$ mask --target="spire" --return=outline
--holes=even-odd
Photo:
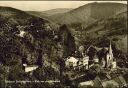
[[[111,44],[111,40],[110,42],[109,49],[109,54],[112,55],[113,58],[112,48]]]
[[[109,50],[109,54],[112,54],[112,51],[111,42],[110,40]]]

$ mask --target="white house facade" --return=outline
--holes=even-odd
[[[67,58],[67,60],[65,61],[65,65],[68,67],[73,67],[77,66],[78,59],[77,61],[77,59],[73,57],[71,57]]]

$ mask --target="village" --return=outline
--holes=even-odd
[[[111,88],[115,87],[120,88],[127,88],[128,86],[127,82],[125,76],[128,71],[128,70],[120,67],[117,62],[117,58],[114,57],[113,52],[114,52],[112,48],[111,41],[110,42],[108,47],[101,47],[101,48],[91,45],[85,49],[84,50],[84,46],[79,46],[79,49],[74,53],[66,58],[63,58],[63,62],[64,64],[62,68],[61,67],[56,65],[57,64],[52,62],[47,61],[47,59],[43,61],[43,65],[42,63],[41,68],[42,66],[46,67],[46,68],[50,66],[51,67],[55,70],[60,72],[60,80],[56,79],[56,76],[55,79],[45,81],[47,82],[51,81],[53,84],[58,83],[58,84],[61,83],[67,87],[68,88],[72,87],[75,88]],[[26,63],[22,63],[24,72],[28,73],[29,75],[33,75],[33,72],[40,68],[40,64],[32,65],[27,65]],[[21,31],[20,36],[24,36],[24,32],[22,32]],[[46,54],[42,55],[47,57],[47,54],[45,55]],[[42,61],[39,61],[39,63],[42,62]],[[62,71],[59,70],[61,69]]]
[[[87,55],[88,54],[90,49],[92,48],[97,49],[97,47],[92,46],[88,47],[86,51],[84,52],[82,52],[82,54],[81,58],[78,58],[74,56],[76,55],[69,56],[69,57],[65,59],[65,68],[66,68],[64,73],[67,75],[64,77],[68,77],[71,81],[72,85],[76,85],[81,88],[81,87],[87,88],[85,87],[94,88],[92,87],[101,88],[105,88],[109,86],[109,88],[117,87],[122,88],[122,87],[125,88],[127,87],[127,84],[124,77],[122,76],[124,75],[119,73],[123,72],[122,68],[121,68],[117,65],[117,61],[113,54],[112,46],[110,41],[109,47],[98,48],[99,52],[101,50],[102,55],[101,57],[97,57],[99,56],[95,54],[93,58]],[[80,48],[82,49],[82,45]]]
[[[101,52],[100,52],[102,56],[100,57],[96,54],[92,57],[90,57],[88,53],[89,53],[90,49],[97,49],[97,47],[91,46],[88,47],[86,51],[82,52],[81,52],[81,56],[77,56],[78,55],[77,53],[79,52],[75,51],[75,54],[72,55],[64,59],[64,64],[63,71],[60,72],[61,75],[59,76],[62,76],[60,80],[63,83],[67,86],[72,86],[83,87],[81,86],[88,87],[97,87],[106,88],[106,86],[112,86],[112,88],[116,86],[117,87],[126,88],[127,86],[127,84],[123,75],[121,72],[125,71],[122,68],[118,67],[116,58],[114,57],[112,47],[110,41],[109,47],[98,48],[99,51],[103,51]],[[38,65],[27,66],[27,64],[23,64],[24,70],[27,73],[31,73],[39,67]],[[43,64],[51,66],[54,68],[59,70],[59,68],[56,68],[54,64],[50,65],[50,63],[46,61]],[[82,51],[83,47],[84,46],[80,46],[79,49]],[[56,82],[56,80],[53,80],[53,83]],[[80,55],[80,53],[78,54]]]
[[[107,68],[116,69],[117,66],[116,61],[116,60],[113,56],[113,54],[111,44],[110,44],[108,48],[103,48],[103,49],[105,52],[103,56],[102,58],[101,56],[101,59],[96,55],[92,58],[87,55],[87,53],[90,51],[88,50],[94,46],[90,46],[87,50],[86,53],[83,53],[82,51],[82,58],[76,58],[72,56],[70,56],[66,59],[65,63],[66,67],[71,68],[69,69],[74,69],[74,70],[78,68],[80,69],[80,68],[84,67],[85,69],[89,69],[90,68],[96,64],[98,64],[103,68]]]

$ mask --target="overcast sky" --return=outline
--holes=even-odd
[[[76,8],[83,5],[88,4],[86,3],[97,2],[95,1],[0,1],[0,6],[7,6],[16,8],[21,10],[32,11],[43,11],[52,9],[61,8]],[[113,2],[123,3],[127,4],[127,1],[110,1]],[[104,2],[111,2],[109,1],[101,1]],[[101,2],[100,0],[99,2]]]

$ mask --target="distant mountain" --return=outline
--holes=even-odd
[[[66,24],[70,26],[73,36],[74,34],[76,44],[78,44],[78,46],[84,43],[84,41],[91,41],[92,44],[94,44],[98,46],[102,46],[102,42],[104,47],[105,46],[103,42],[107,40],[104,39],[112,40],[110,39],[114,40],[113,42],[117,48],[123,52],[127,53],[127,44],[126,40],[127,34],[127,24],[126,26],[127,20],[127,6],[126,4],[118,3],[106,3],[101,2],[103,3],[90,3],[77,8],[65,13],[56,14],[48,17],[48,18],[54,22],[58,23],[59,24]],[[101,40],[99,39],[103,40],[104,41],[99,41]]]
[[[71,8],[56,8],[58,9],[53,9],[41,12],[48,15],[49,16],[56,14],[68,12],[73,9]]]
[[[83,6],[77,8],[65,13],[56,14],[49,17],[50,20],[51,18],[51,20],[56,22],[60,24],[60,23],[62,24],[66,24],[79,23],[83,23],[83,22],[87,24],[89,24],[97,20],[98,19],[107,18],[112,16],[118,13],[120,13],[126,11],[127,7],[127,5],[126,4],[116,3],[108,3],[104,2],[106,3],[90,3]]]
[[[41,20],[45,22],[43,23],[48,22],[47,20],[34,16],[29,14],[25,12],[14,8],[8,7],[0,7],[0,15],[1,19],[0,20],[2,20],[2,19],[7,21],[11,20],[10,21],[12,20],[13,21],[10,23],[15,24],[19,25],[18,24],[22,25],[26,25],[31,21],[29,20],[36,19],[41,19]],[[14,20],[15,23],[13,23]]]
[[[34,16],[45,18],[43,17],[47,18],[47,14],[43,13],[40,11],[27,11],[25,12],[31,15],[35,15]]]
[[[114,45],[115,44],[116,49],[120,50],[125,53],[127,53],[127,35],[128,37],[127,30],[127,19],[128,21],[127,15],[127,11],[120,13],[108,18],[99,20],[91,24],[86,27],[81,27],[82,25],[77,26],[78,28],[78,30],[75,30],[74,34],[76,39],[78,39],[75,41],[91,41],[91,43],[95,45],[100,47],[107,46],[108,46],[109,42],[110,39]],[[80,33],[81,37],[77,37]]]
[[[57,8],[59,9],[54,9],[43,11],[27,11],[27,13],[37,16],[42,17],[48,18],[46,17],[53,15],[67,12],[73,9],[71,8]]]

